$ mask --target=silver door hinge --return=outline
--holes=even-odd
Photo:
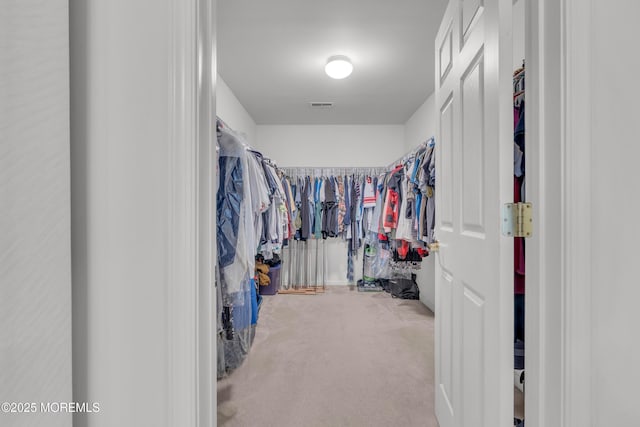
[[[520,203],[508,203],[503,206],[502,217],[502,233],[504,236],[515,237],[521,237],[528,238],[532,236],[533,221],[532,220],[532,203]]]

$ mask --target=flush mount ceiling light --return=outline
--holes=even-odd
[[[349,58],[345,56],[337,55],[339,56],[333,56],[329,58],[325,67],[325,71],[328,76],[334,79],[342,79],[347,77],[351,74],[353,70],[353,66]]]

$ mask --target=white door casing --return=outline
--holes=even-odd
[[[71,0],[69,6],[71,53],[71,120],[73,279],[73,400],[100,402],[100,414],[74,413],[73,426],[161,426],[210,427],[215,425],[215,300],[213,266],[215,255],[215,93],[216,0],[121,0],[105,2],[98,0]]]
[[[436,413],[441,427],[464,426],[507,426],[512,421],[513,407],[512,375],[513,357],[513,240],[500,235],[500,205],[513,200],[513,139],[511,89],[511,0],[451,0],[436,38],[436,80],[437,142],[438,146],[437,169],[436,235],[441,244],[436,265],[436,297],[438,312],[436,319]]]

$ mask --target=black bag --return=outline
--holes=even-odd
[[[281,264],[281,260],[278,254],[273,254],[273,255],[272,259],[268,260],[267,259],[264,263],[271,267],[276,267]]]
[[[393,278],[389,280],[390,292],[392,297],[404,299],[408,299],[419,300],[419,289],[416,282],[416,277],[413,273],[411,279],[403,278]]]

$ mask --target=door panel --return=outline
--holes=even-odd
[[[498,85],[501,78],[510,80],[511,49],[500,50],[501,31],[510,32],[500,21],[500,16],[511,16],[509,10],[499,12],[499,8],[511,8],[511,0],[450,0],[435,42],[437,77],[435,97],[439,113],[437,136],[438,143],[436,208],[437,227],[436,236],[440,243],[436,273],[436,296],[438,303],[436,321],[436,412],[441,427],[486,427],[507,426],[512,419],[512,402],[506,402],[512,365],[512,320],[508,314],[512,306],[512,274],[513,241],[500,235],[500,204],[511,201],[513,164],[509,159],[512,155],[512,133],[503,131],[511,102],[511,94],[506,85]],[[452,47],[450,56],[444,53],[450,43]],[[501,66],[508,61],[508,69]]]
[[[462,28],[464,32],[464,38],[466,41],[472,22],[479,16],[482,11],[483,4],[483,0],[462,0]]]
[[[481,50],[476,59],[472,63],[461,79],[462,124],[463,122],[462,137],[462,230],[483,233],[484,229],[484,189],[483,158],[484,146],[483,123],[483,107],[484,101],[483,86],[483,58]]]
[[[440,360],[444,362],[439,365],[439,370],[441,381],[440,387],[450,413],[452,414],[453,396],[453,386],[452,365],[450,362],[452,359],[452,349],[453,345],[452,340],[452,313],[449,311],[443,315],[441,319],[442,330],[442,340],[439,348],[440,354]],[[453,300],[453,286],[452,277],[444,271],[442,271],[442,287],[440,295],[441,299],[438,304],[450,306]]]
[[[445,228],[449,231],[453,231],[453,194],[451,186],[453,182],[453,157],[451,144],[443,145],[439,150],[443,158],[442,163],[445,168],[442,172],[444,178],[439,185],[441,208],[438,216],[441,228]],[[453,137],[453,94],[451,93],[445,102],[440,113],[440,128],[443,140],[451,141]]]
[[[450,21],[448,29],[440,47],[439,52],[440,71],[439,75],[441,81],[444,81],[446,77],[452,66],[452,48],[453,50],[452,35],[453,23]]]
[[[484,401],[483,397],[484,369],[485,342],[483,338],[484,320],[484,300],[472,290],[472,287],[463,283],[464,294],[463,309],[463,338],[462,342],[463,372],[464,385],[463,390],[464,414],[464,426],[476,426],[476,420],[483,420]]]

